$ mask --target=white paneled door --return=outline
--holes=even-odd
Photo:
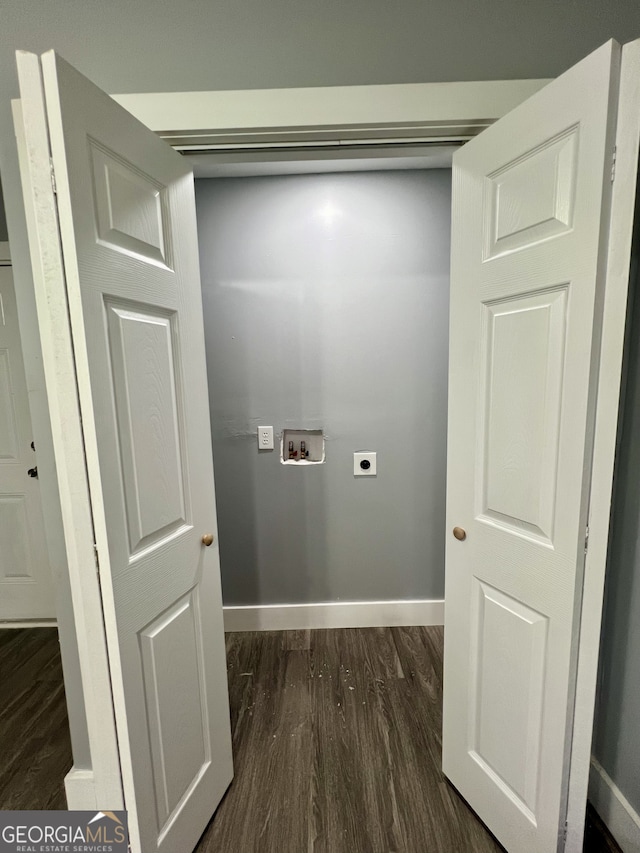
[[[562,844],[565,816],[588,505],[614,147],[619,47],[609,42],[454,154],[445,635],[444,772],[508,850],[519,853],[554,853]]]
[[[24,53],[18,58],[23,113],[43,112],[43,83],[51,151],[25,126],[29,171],[22,180],[35,187],[35,174],[52,159],[58,208],[47,215],[40,195],[32,200],[41,228],[61,237],[68,316],[54,317],[54,335],[71,334],[82,423],[125,801],[134,853],[190,853],[233,777],[210,429],[192,170],[179,155],[51,51],[40,59]],[[58,357],[50,317],[42,320],[44,356]],[[59,370],[55,394],[68,379]],[[83,500],[80,481],[77,495],[69,494],[67,501]],[[73,549],[73,531],[67,530],[67,547]]]
[[[45,537],[39,483],[37,477],[37,461],[33,439],[11,266],[0,266],[0,590],[0,620],[38,620],[55,618],[55,600],[48,552]]]

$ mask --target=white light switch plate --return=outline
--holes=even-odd
[[[259,450],[274,450],[274,439],[273,426],[258,426],[257,430]]]
[[[377,463],[376,452],[354,452],[354,476],[376,476],[377,470]],[[362,462],[365,462],[365,468],[362,467]],[[369,467],[366,467],[366,462],[369,462]]]

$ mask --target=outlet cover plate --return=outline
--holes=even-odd
[[[258,426],[257,430],[258,442],[258,449],[264,451],[270,451],[274,450],[274,437],[273,426]]]
[[[365,476],[376,476],[377,472],[377,456],[376,452],[362,451],[360,452],[354,452],[354,476],[360,477]],[[369,468],[363,468],[361,464],[363,462],[369,462]]]

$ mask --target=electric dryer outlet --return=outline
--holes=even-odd
[[[377,456],[376,452],[363,451],[354,453],[354,476],[360,477],[365,476],[376,476],[377,472]]]

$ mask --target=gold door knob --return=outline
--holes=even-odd
[[[462,541],[466,539],[466,531],[462,528],[457,526],[453,528],[453,535],[457,540]]]
[[[201,540],[204,545],[208,547],[209,546],[213,543],[214,539],[214,538],[213,534],[209,533],[203,535]]]

